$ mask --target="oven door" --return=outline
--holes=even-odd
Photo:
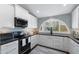
[[[28,38],[22,38],[24,39],[20,39],[19,42],[19,54],[23,54],[27,52],[30,48],[30,44],[28,40]]]

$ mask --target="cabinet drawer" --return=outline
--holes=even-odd
[[[70,47],[69,52],[72,54],[79,54],[79,43],[78,45],[75,41],[71,40],[70,41]]]
[[[37,39],[33,39],[32,41],[31,39],[31,43],[37,43]]]
[[[33,48],[37,43],[37,41],[32,41],[31,44],[31,48]]]
[[[8,54],[18,54],[18,49],[16,48],[12,50],[7,53]]]
[[[7,47],[12,46],[16,46],[17,43],[18,45],[18,41],[13,41],[15,42],[11,42],[3,45],[0,47]]]
[[[14,49],[18,49],[18,46],[14,47],[15,46],[11,47],[7,47],[1,48],[1,53],[9,52],[10,51]]]
[[[5,44],[1,46],[1,50],[7,49],[8,48],[12,49],[13,48],[18,47],[18,41],[14,41],[16,42],[10,42],[12,43]]]
[[[12,53],[18,54],[18,50],[19,49],[15,48],[13,49],[12,49],[8,51],[3,51],[0,53],[5,54],[14,54]],[[16,52],[15,53],[15,51],[16,51]]]
[[[1,53],[6,53],[14,49],[18,49],[18,42],[16,41],[14,42],[12,42],[1,46]]]
[[[32,43],[31,44],[31,48],[32,48],[37,44]]]

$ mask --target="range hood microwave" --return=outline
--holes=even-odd
[[[28,21],[24,19],[16,17],[15,16],[14,22],[14,26],[17,27],[24,28],[28,26]]]

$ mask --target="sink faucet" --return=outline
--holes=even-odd
[[[53,34],[52,27],[50,27],[50,34],[52,35]]]

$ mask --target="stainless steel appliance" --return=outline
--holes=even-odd
[[[24,19],[16,17],[15,16],[14,23],[15,27],[19,27],[23,28],[27,27],[28,23],[28,21]]]

